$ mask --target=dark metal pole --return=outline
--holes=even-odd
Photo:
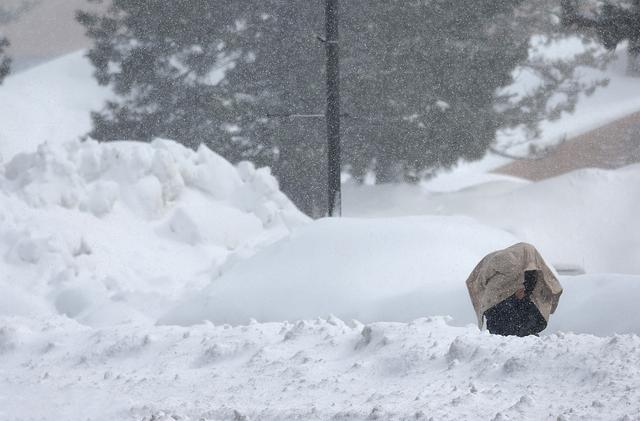
[[[340,105],[339,82],[339,43],[338,0],[326,0],[326,55],[327,61],[326,65],[327,81],[327,104],[326,115],[328,150],[328,216],[341,216],[341,196],[340,175],[341,169],[340,146]]]

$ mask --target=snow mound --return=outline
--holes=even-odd
[[[640,208],[640,165],[636,164],[615,170],[587,169],[579,170],[535,183],[496,180],[468,186],[462,190],[446,193],[434,193],[420,188],[403,185],[390,185],[351,187],[344,199],[345,215],[372,217],[428,214],[433,215],[463,215],[471,217],[484,224],[510,232],[521,240],[534,244],[551,265],[579,267],[588,273],[617,273],[640,274],[640,224],[636,223],[636,210]]]
[[[205,288],[188,294],[179,304],[158,321],[162,324],[191,325],[207,321],[219,324],[245,324],[253,320],[264,322],[307,319],[334,315],[345,320],[355,319],[363,322],[388,321],[404,322],[427,316],[449,316],[451,325],[460,326],[477,323],[464,281],[483,255],[517,242],[517,238],[506,232],[479,224],[468,218],[428,216],[384,219],[328,219],[317,221],[299,230],[293,235],[267,247],[248,260],[240,263]],[[545,335],[561,331],[602,335],[630,333],[640,334],[640,316],[636,315],[637,298],[640,294],[640,275],[599,274],[559,277],[564,290],[557,312],[551,316]]]
[[[240,263],[205,289],[185,298],[183,302],[161,319],[162,324],[192,324],[207,320],[217,323],[239,324],[248,322],[252,318],[261,321],[275,321],[305,319],[333,314],[343,319],[405,321],[427,315],[451,315],[459,323],[473,323],[475,318],[464,282],[475,265],[487,253],[513,244],[518,240],[506,232],[485,226],[463,217],[416,217],[390,219],[327,219],[314,222],[293,235],[263,250],[248,261]]]
[[[0,301],[0,315],[23,315],[62,314],[94,326],[131,320],[152,322],[183,289],[206,284],[237,259],[251,255],[258,248],[289,234],[291,230],[308,221],[278,188],[278,184],[267,168],[258,169],[246,162],[235,167],[204,146],[194,152],[172,141],[159,139],[150,144],[137,142],[115,142],[103,144],[91,141],[54,145],[42,144],[35,153],[20,153],[0,168],[0,287],[4,293]]]
[[[558,177],[526,185],[520,189],[492,198],[467,203],[464,211],[460,205],[454,210],[474,217],[484,223],[510,231],[516,236],[536,245],[551,262],[579,264],[587,273],[617,273],[640,274],[640,224],[634,222],[637,218],[636,213],[640,206],[640,165],[636,164],[616,170],[585,169],[566,174]]]

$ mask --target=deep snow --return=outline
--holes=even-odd
[[[408,321],[426,315],[444,314],[454,316],[458,323],[474,322],[475,317],[463,282],[483,255],[518,242],[512,235],[478,223],[468,218],[448,217],[413,217],[408,218],[354,219],[329,219],[319,220],[257,254],[252,258],[237,264],[203,291],[196,291],[161,319],[162,324],[193,324],[207,319],[216,323],[243,324],[254,318],[262,322],[304,319],[333,314],[341,318],[365,321]]]
[[[533,243],[554,266],[574,265],[592,273],[623,273],[640,274],[640,226],[637,222],[636,210],[640,208],[640,163],[615,170],[584,169],[534,183],[499,176],[489,181],[446,192],[430,190],[429,183],[422,186],[375,185],[371,186],[345,186],[343,203],[345,215],[355,217],[377,217],[419,215],[465,215],[487,225],[505,230],[521,240]]]
[[[204,147],[195,153],[167,140],[102,144],[74,141],[89,129],[88,110],[98,108],[109,94],[90,78],[91,69],[80,52],[7,79],[0,89],[0,338],[0,420],[193,420],[368,419],[501,420],[640,419],[640,347],[637,301],[640,296],[640,230],[634,211],[639,208],[640,165],[613,171],[585,170],[537,183],[483,173],[502,161],[491,156],[479,163],[461,166],[420,186],[345,186],[345,212],[350,218],[311,222],[294,208],[267,170],[244,163],[234,166]],[[565,290],[547,331],[538,338],[502,338],[478,330],[464,285],[467,274],[485,253],[521,240],[533,242],[553,267],[583,274],[559,277]],[[609,70],[611,85],[580,103],[576,115],[542,127],[547,140],[639,109],[636,81],[625,77],[620,62]]]
[[[460,191],[436,194],[404,187],[377,186],[395,192],[394,212],[402,214],[402,197],[410,194],[418,205],[440,198],[439,215],[309,221],[292,206],[268,171],[243,163],[235,167],[204,147],[195,153],[173,142],[159,139],[150,144],[78,142],[40,147],[0,165],[0,289],[0,420],[140,420],[421,419],[447,420],[638,419],[640,320],[636,310],[640,276],[630,262],[627,274],[594,274],[588,264],[584,276],[561,276],[565,292],[546,332],[539,338],[502,338],[478,330],[464,285],[467,274],[484,253],[522,239],[523,233],[544,238],[575,226],[590,234],[594,226],[579,224],[606,215],[630,217],[625,207],[640,196],[634,195],[640,166],[569,174],[545,184],[502,179],[472,184]],[[495,222],[518,216],[505,202],[528,197],[551,211],[528,230],[514,232],[468,216],[446,215],[453,209],[475,209],[474,204],[495,202]],[[588,208],[572,208],[578,221],[569,227],[555,201],[565,192],[563,205],[605,196]],[[612,219],[606,229],[633,245],[636,224],[615,230],[623,220]],[[575,243],[597,256],[600,243]],[[361,192],[369,209],[375,207],[370,188]],[[620,256],[606,253],[599,262],[613,265]],[[569,246],[561,253],[548,253],[552,259],[572,256]],[[193,324],[204,317],[214,322]],[[634,248],[624,257],[633,261]]]
[[[478,332],[476,327],[450,327],[443,318],[422,318],[409,323],[347,323],[335,318],[283,323],[257,323],[239,327],[204,325],[189,327],[144,327],[124,325],[93,329],[60,319],[46,321],[11,318],[0,322],[0,417],[4,420],[134,420],[138,421],[211,420],[508,420],[631,420],[640,418],[640,337],[633,335],[607,337],[567,334],[522,338],[506,338]]]
[[[275,179],[266,168],[256,170],[251,163],[240,163],[236,168],[204,146],[195,153],[174,142],[159,139],[149,144],[134,142],[75,142],[59,145],[41,145],[36,152],[19,154],[0,168],[0,287],[3,293],[0,299],[0,315],[34,316],[61,313],[90,325],[104,325],[131,320],[153,323],[169,304],[184,291],[201,287],[227,269],[235,260],[249,256],[261,247],[287,235],[292,229],[309,221],[279,190]]]

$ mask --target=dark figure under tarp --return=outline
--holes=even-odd
[[[466,282],[470,298],[476,314],[479,328],[483,329],[486,319],[486,326],[491,333],[508,336],[519,336],[536,335],[547,327],[550,315],[556,310],[562,290],[561,286],[552,270],[545,262],[534,246],[526,243],[518,243],[506,248],[487,254],[473,269]]]
[[[537,282],[536,275],[536,271],[525,271],[524,276],[524,286],[516,291],[516,293],[485,311],[486,325],[490,333],[508,336],[512,335],[521,336],[536,335],[547,327],[547,322],[531,299],[531,294]]]

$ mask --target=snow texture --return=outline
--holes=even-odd
[[[153,323],[171,301],[185,290],[192,290],[204,285],[231,266],[235,260],[247,257],[261,247],[286,235],[296,227],[307,223],[308,219],[279,191],[277,183],[267,168],[256,169],[249,163],[242,163],[236,168],[204,146],[195,153],[172,141],[158,139],[151,143],[117,142],[102,144],[92,141],[40,146],[36,152],[19,154],[0,168],[0,287],[4,292],[0,302],[0,315],[42,316],[58,313],[93,326],[131,321]]]
[[[0,269],[0,420],[133,420],[137,421],[218,420],[542,420],[631,420],[640,418],[640,316],[637,311],[640,283],[640,232],[635,209],[640,208],[640,165],[610,171],[585,170],[537,183],[483,173],[496,159],[462,166],[423,185],[345,186],[344,201],[347,219],[310,221],[283,195],[269,171],[246,162],[234,166],[204,147],[194,152],[171,141],[99,143],[74,141],[89,130],[88,110],[98,108],[110,93],[98,87],[81,52],[6,79],[0,93]],[[463,281],[484,254],[522,240],[534,243],[553,267],[578,276],[560,276],[565,291],[546,331],[539,337],[505,338],[478,331]],[[583,102],[584,110],[606,109],[605,120],[640,109],[636,87],[613,69],[610,87]],[[556,127],[569,133],[599,119],[590,115],[575,119],[563,117]]]
[[[1,395],[12,403],[0,406],[1,419],[164,421],[183,420],[431,420],[637,420],[640,397],[640,337],[633,335],[602,337],[561,333],[539,337],[502,337],[479,332],[475,327],[451,327],[443,317],[420,318],[409,323],[371,323],[345,322],[334,317],[287,323],[254,323],[243,326],[146,327],[122,325],[93,330],[69,320],[26,320],[15,317],[0,320],[0,349]]]
[[[473,218],[481,223],[507,231],[520,240],[533,243],[553,266],[575,265],[590,273],[617,273],[640,274],[640,224],[636,223],[636,209],[640,208],[640,163],[616,170],[588,169],[579,170],[535,183],[498,177],[491,181],[482,182],[449,192],[431,192],[427,186],[404,186],[386,185],[364,186],[345,186],[344,215],[359,217],[423,215],[465,215]]]

